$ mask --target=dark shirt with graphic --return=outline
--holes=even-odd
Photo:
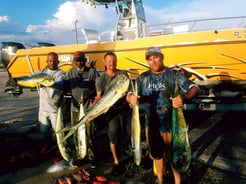
[[[165,68],[164,72],[157,74],[150,72],[152,71],[147,71],[143,73],[139,76],[137,80],[138,84],[138,94],[141,98],[140,99],[140,108],[145,110],[145,113],[148,115],[146,121],[146,127],[151,128],[159,129],[160,132],[172,132],[172,102],[170,96],[165,84],[166,80],[174,91],[175,87],[175,81],[177,76],[179,80],[179,84],[180,92],[183,93],[187,92],[191,87],[196,85],[186,78],[183,74],[176,70],[169,68]]]

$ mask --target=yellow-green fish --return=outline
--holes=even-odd
[[[63,141],[70,137],[71,135],[75,133],[78,128],[83,124],[107,112],[111,106],[117,102],[122,96],[123,93],[127,92],[128,88],[129,88],[130,80],[128,76],[123,74],[119,74],[113,79],[109,85],[108,89],[107,89],[102,97],[95,105],[91,107],[85,115],[80,119],[76,125],[72,125],[64,128],[60,131],[57,133],[70,130],[69,131],[68,133],[63,140]]]
[[[59,150],[64,160],[68,161],[70,160],[70,156],[68,148],[69,148],[69,147],[66,141],[62,141],[65,135],[65,133],[63,132],[59,133],[56,133],[57,143]],[[63,116],[61,107],[59,107],[58,110],[56,125],[55,130],[57,132],[63,128],[64,127]]]
[[[37,87],[41,85],[46,86],[48,87],[53,85],[55,82],[53,78],[53,77],[48,74],[44,73],[38,73],[40,74],[36,74],[31,76],[24,76],[17,78],[17,84],[21,86],[28,87]]]
[[[77,146],[76,144],[78,158],[81,159],[85,158],[85,157],[87,154],[87,147],[86,130],[86,124],[82,124],[78,129],[76,135],[77,133],[76,139],[77,137],[77,142],[76,140]],[[80,104],[79,119],[80,119],[85,115],[84,110],[83,104],[82,103]]]
[[[132,140],[132,144],[134,149],[135,161],[136,165],[139,166],[141,162],[142,153],[141,146],[141,127],[139,115],[139,107],[137,104],[136,106],[132,106],[132,113],[131,126],[132,136],[131,134]],[[137,90],[138,90],[137,86],[137,82],[135,80],[135,87],[133,91],[134,95],[138,96],[138,94]]]
[[[172,151],[171,158],[173,165],[178,171],[182,172],[186,172],[188,169],[190,165],[191,159],[191,151],[188,134],[188,127],[184,116],[182,107],[178,107],[180,108],[173,108],[172,111]],[[179,92],[178,77],[176,77],[175,83],[175,87],[174,92],[171,88],[170,86],[166,81],[166,85],[169,92],[172,97],[178,96]]]

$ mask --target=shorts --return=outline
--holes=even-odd
[[[164,141],[160,134],[161,133],[171,133],[172,131],[172,127],[171,116],[166,113],[165,115],[162,114],[157,111],[153,110],[153,111],[145,116],[145,118],[148,118],[146,126],[148,129],[148,135],[149,141],[148,139],[149,145],[150,153],[153,158],[158,159],[163,158],[164,152]]]
[[[172,110],[167,106],[161,106],[157,107],[155,106],[151,107],[150,104],[146,103],[144,103],[139,106],[139,108],[141,113],[144,114],[144,122],[145,128],[148,128],[152,126],[157,126],[159,127],[159,131],[163,133],[167,133],[172,132]],[[154,125],[151,124],[154,122]]]
[[[128,123],[130,119],[129,118],[131,117],[130,112],[130,107],[129,109],[125,109],[125,111],[116,111],[112,109],[109,110],[106,114],[106,121],[108,124],[108,135],[109,139],[112,144],[118,144],[120,141],[122,137],[127,135],[127,129]]]
[[[47,134],[51,132],[51,127],[55,132],[55,128],[57,119],[57,113],[52,113],[44,111],[39,111],[39,117],[38,117],[40,124],[41,132]]]
[[[163,139],[160,134],[158,129],[154,130],[155,129],[148,128],[148,137],[149,149],[150,153],[153,158],[158,159],[163,158],[164,152],[164,143]]]

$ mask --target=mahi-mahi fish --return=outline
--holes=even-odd
[[[62,141],[65,135],[64,132],[59,132],[61,133],[56,133],[57,144],[60,152],[63,158],[67,161],[69,161],[70,157],[68,149],[68,146],[66,141]],[[55,130],[56,132],[60,130],[64,127],[63,116],[61,107],[59,107],[58,110],[56,125]]]
[[[62,141],[64,141],[77,131],[77,129],[83,124],[107,112],[111,106],[117,102],[122,96],[123,93],[127,92],[128,88],[129,88],[130,80],[128,76],[124,74],[119,74],[112,80],[107,89],[100,100],[86,112],[85,116],[83,116],[80,120],[79,119],[77,124],[70,126],[66,127],[60,131],[57,132],[69,131],[65,137]]]
[[[40,74],[36,74],[31,76],[24,76],[17,78],[17,84],[18,84],[25,87],[37,87],[41,85],[46,86],[48,87],[53,85],[55,82],[53,78],[53,77],[48,74],[44,73],[38,73]]]
[[[173,108],[172,111],[172,149],[171,160],[173,164],[173,165],[178,171],[182,172],[186,172],[188,169],[190,165],[191,159],[191,151],[188,134],[188,127],[184,116],[182,107],[178,107],[180,108]],[[167,82],[166,81],[166,86],[171,96],[174,97],[178,95],[179,93],[178,81],[178,77],[176,77],[175,83],[175,87],[174,92],[171,88]]]
[[[76,142],[77,146],[76,144],[77,154],[79,159],[83,159],[87,154],[87,147],[86,130],[86,124],[82,124],[78,129],[76,134],[78,135],[74,137],[77,139]],[[80,104],[79,119],[80,119],[85,115],[84,111],[84,107],[82,103]]]
[[[139,107],[138,105],[134,105],[133,107],[132,105],[132,115],[131,124],[132,144],[134,149],[135,161],[136,165],[139,166],[141,162],[142,153],[141,146],[141,127],[139,115]],[[134,95],[138,96],[138,92],[137,81],[135,81],[135,86],[133,92]]]

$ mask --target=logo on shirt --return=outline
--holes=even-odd
[[[148,85],[148,89],[154,91],[166,90],[166,87],[164,83],[160,82],[154,82],[156,83],[150,82]]]

